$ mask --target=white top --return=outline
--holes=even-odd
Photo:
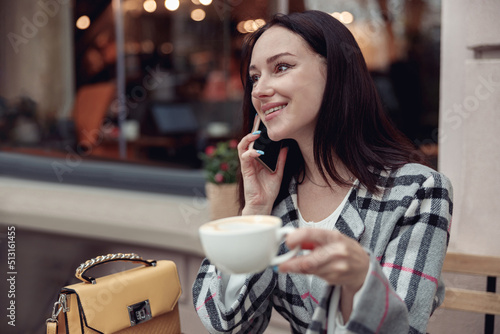
[[[225,307],[229,309],[232,304],[236,302],[240,291],[245,282],[247,275],[245,274],[235,274],[231,275],[221,272],[222,286],[225,287],[224,300]],[[352,186],[339,206],[327,217],[319,222],[305,221],[301,214],[299,209],[297,209],[299,221],[299,228],[318,228],[322,229],[333,230],[336,222],[340,216],[343,209],[352,190]],[[329,319],[328,333],[333,333],[336,327],[338,333],[347,328],[344,325],[342,315],[339,311],[338,303],[340,299],[341,287],[339,286],[335,288],[333,298],[331,297],[330,310],[335,316]],[[309,290],[311,289],[312,279],[314,275],[307,275],[309,286]],[[310,252],[309,250],[303,250],[301,254],[306,254]]]
[[[318,222],[306,221],[302,216],[299,209],[298,211],[299,225],[300,228],[311,228],[333,230],[336,222],[340,216],[343,209],[352,190],[352,186],[341,203],[329,216]],[[328,333],[334,333],[336,327],[338,333],[342,333],[342,330],[346,330],[347,326],[344,326],[342,315],[338,308],[341,291],[341,286],[335,287],[333,296],[330,303],[330,314],[334,314],[334,317],[329,317]],[[307,275],[309,286],[309,291],[311,288],[314,275]],[[302,254],[308,254],[310,250],[304,250]]]
[[[344,198],[340,204],[329,216],[318,222],[306,221],[302,216],[299,209],[298,212],[299,224],[299,228],[313,228],[320,229],[333,230],[336,222],[338,219],[352,190],[352,186],[351,188]],[[309,284],[311,285],[312,281],[312,275],[308,275]],[[311,251],[303,250],[303,255],[308,253]]]
[[[299,228],[319,228],[331,230],[334,228],[335,224],[338,219],[347,200],[352,190],[352,186],[351,188],[344,198],[340,205],[327,217],[322,220],[318,222],[309,221],[305,221],[301,214],[298,208]]]

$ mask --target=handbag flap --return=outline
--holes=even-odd
[[[156,266],[134,268],[96,279],[96,284],[80,283],[65,287],[62,292],[71,293],[76,293],[78,300],[78,305],[86,326],[102,333],[112,333],[132,326],[131,320],[146,320],[149,315],[155,317],[173,310],[181,294],[181,287],[175,263],[171,261],[162,260],[157,262]],[[145,308],[145,304],[149,305]]]

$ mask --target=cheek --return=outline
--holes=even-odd
[[[314,79],[306,82],[297,89],[300,95],[301,100],[310,107],[315,106],[319,106],[322,100],[324,92],[324,85],[316,79]]]
[[[318,84],[316,88],[316,97],[318,101],[318,103],[322,103],[320,102],[322,101],[325,89],[325,83],[322,82]]]
[[[259,106],[258,100],[252,97],[251,100],[252,104],[256,111],[257,111],[261,110],[257,107]]]
[[[326,85],[326,65],[321,63],[318,66],[311,71],[310,82],[311,84],[310,89],[312,90],[311,94],[317,99],[320,101],[318,101],[320,104],[323,97]]]
[[[316,112],[319,111],[323,98],[325,87],[325,83],[320,79],[322,78],[317,78],[313,83],[312,81],[310,87],[309,85],[308,94],[311,108],[312,106]]]
[[[313,121],[317,118],[322,101],[323,96],[324,88],[317,80],[311,82],[300,90],[300,96],[297,97],[301,100],[301,107],[300,109],[304,112],[303,116],[309,121]]]

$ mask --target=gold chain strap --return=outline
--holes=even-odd
[[[115,254],[110,254],[98,256],[83,263],[76,269],[75,276],[84,282],[88,282],[95,283],[95,279],[84,276],[84,273],[91,268],[97,265],[108,262],[113,261],[123,261],[142,262],[148,265],[155,265],[155,261],[148,261],[143,259],[138,255],[134,253],[117,253]]]

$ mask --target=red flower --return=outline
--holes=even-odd
[[[208,146],[205,150],[205,154],[208,156],[212,156],[214,153],[216,149],[215,146]]]
[[[224,162],[220,164],[220,169],[223,171],[227,171],[229,168],[229,164],[226,162]]]
[[[237,148],[238,142],[237,140],[233,139],[229,141],[229,147],[232,148]]]
[[[214,177],[215,181],[218,183],[222,183],[224,181],[224,177],[221,173],[217,173]]]

